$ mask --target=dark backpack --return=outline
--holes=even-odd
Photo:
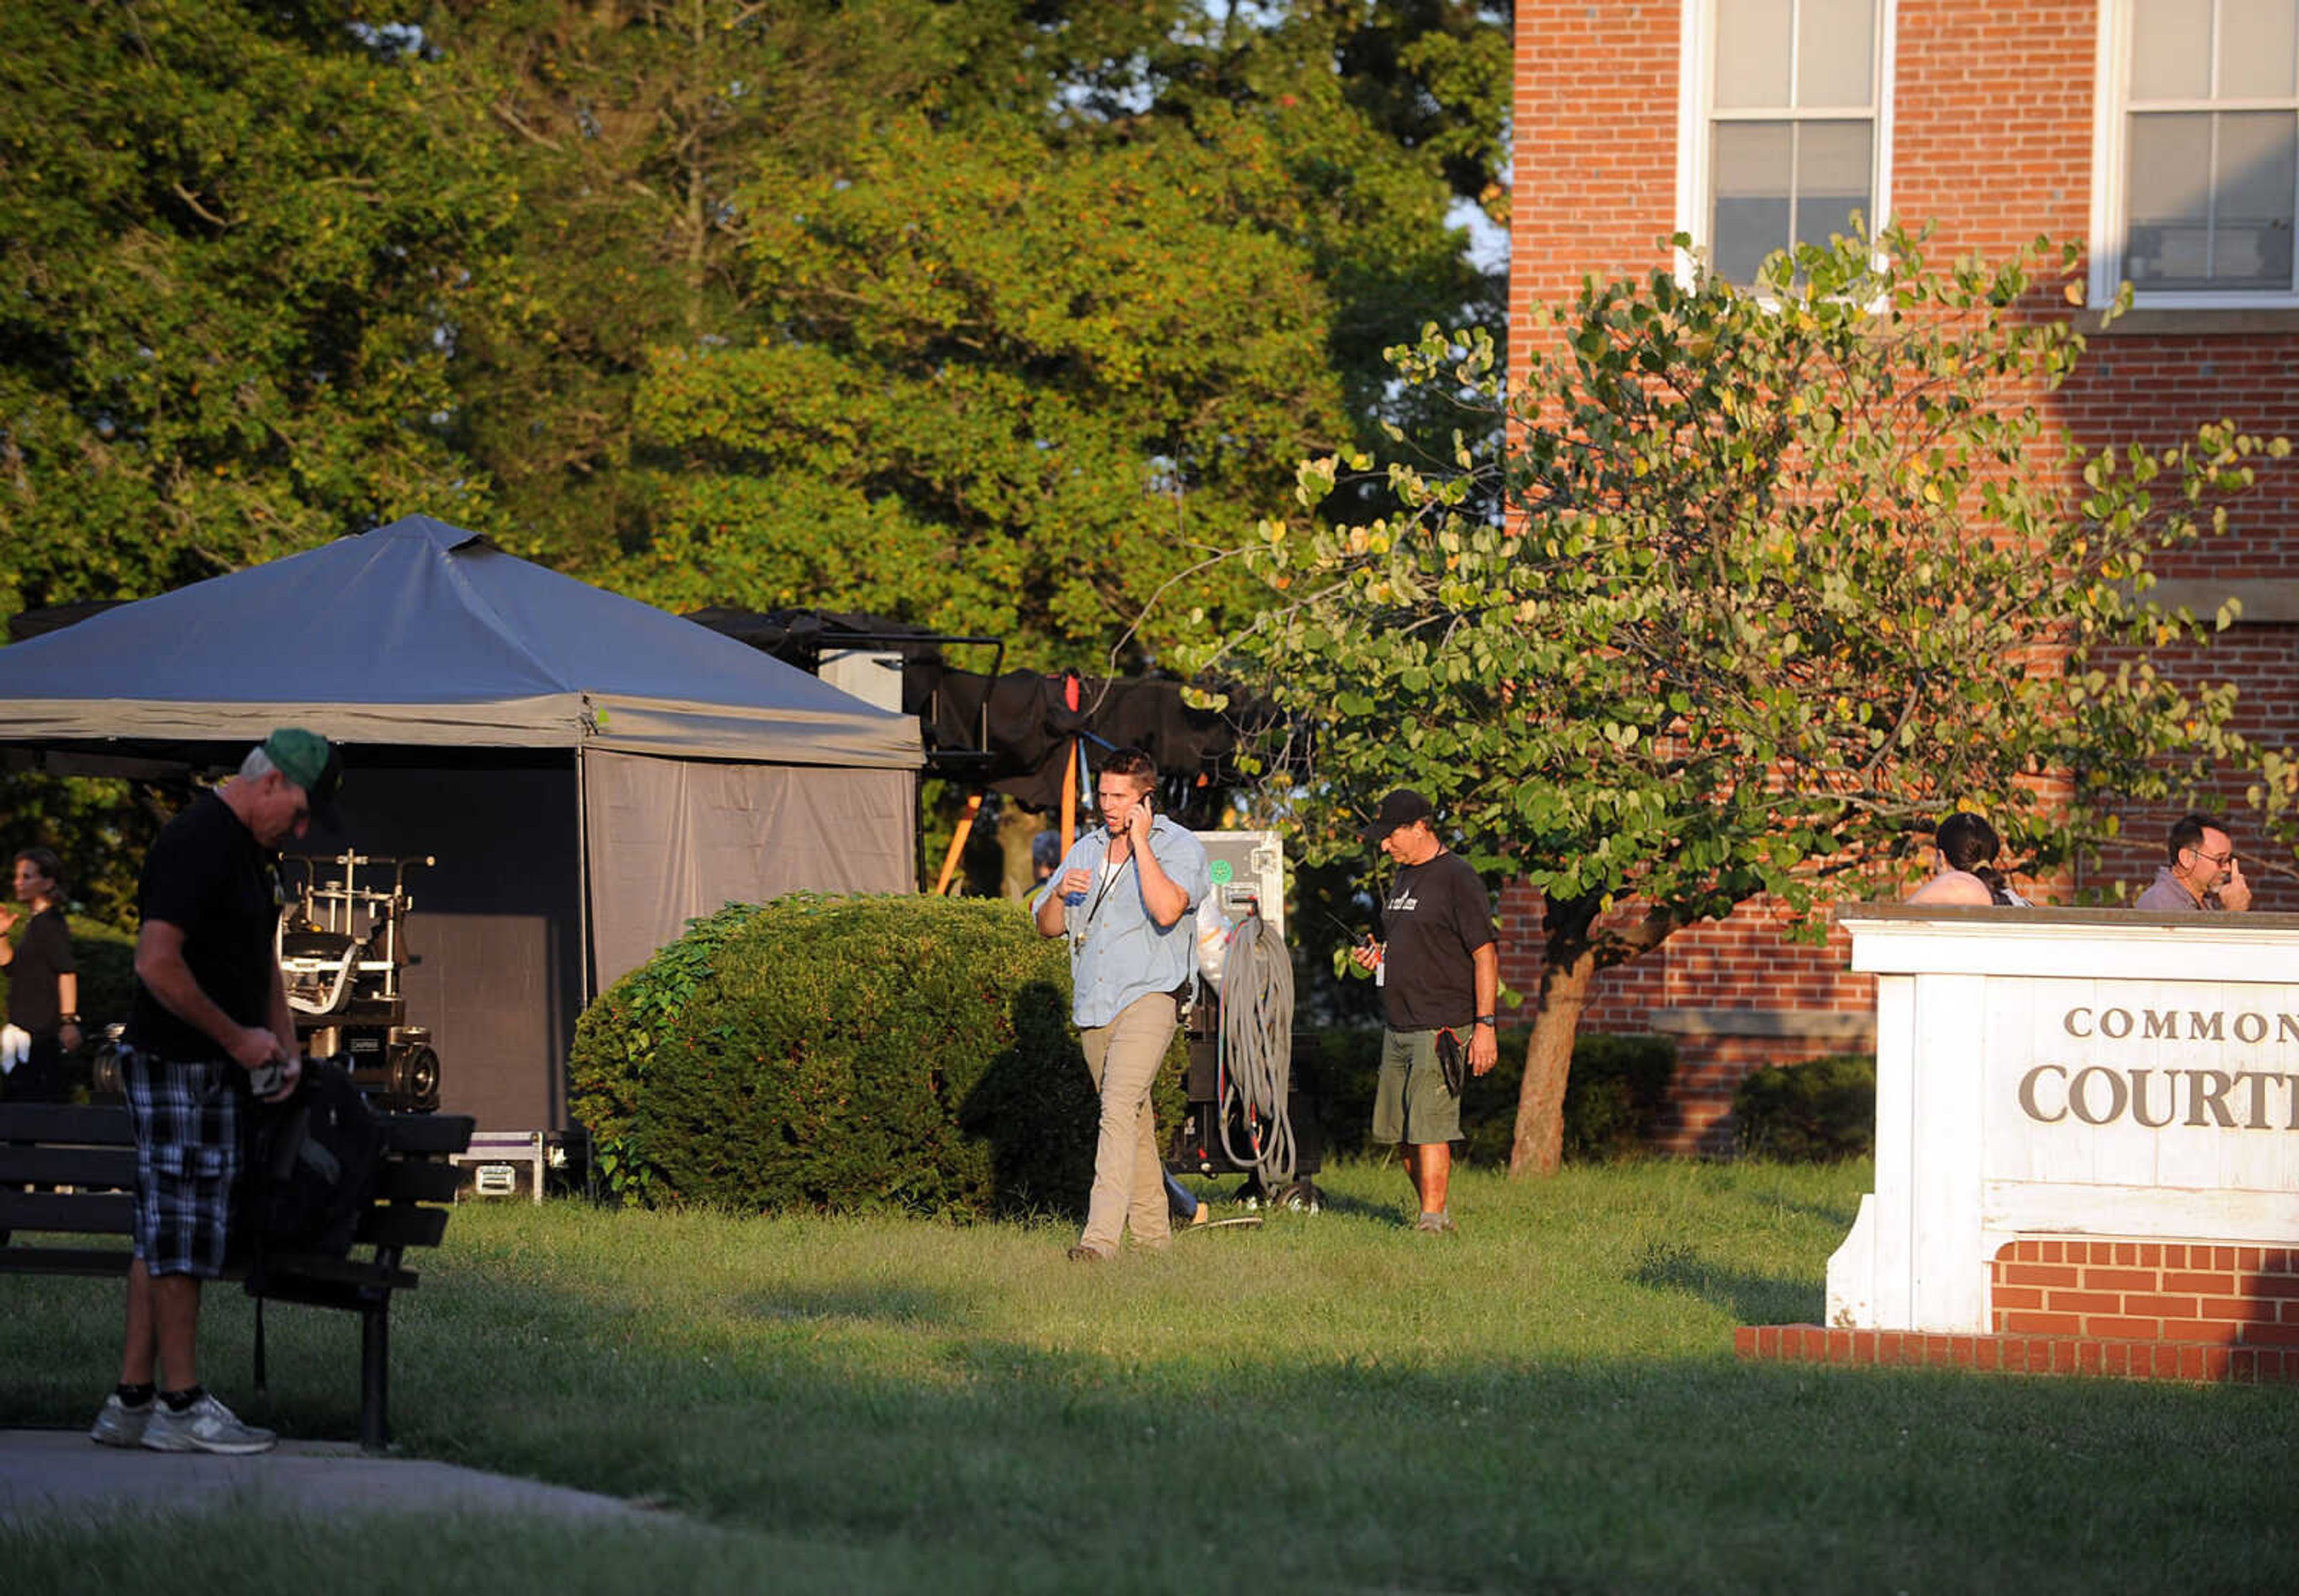
[[[344,1257],[352,1244],[361,1217],[374,1196],[383,1148],[382,1128],[347,1070],[330,1060],[307,1060],[296,1092],[283,1104],[255,1103],[243,1216],[249,1249],[259,1276],[267,1255],[295,1253]]]

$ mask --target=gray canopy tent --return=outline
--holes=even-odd
[[[705,912],[788,892],[914,891],[915,773],[923,761],[917,719],[880,711],[726,637],[505,553],[473,533],[419,515],[310,552],[118,608],[0,651],[0,745],[12,765],[71,774],[163,776],[231,765],[275,725],[303,724],[344,746],[344,837],[312,835],[290,852],[436,855],[436,868],[410,873],[408,1016],[432,1027],[443,1066],[443,1107],[476,1115],[483,1129],[559,1131],[566,1126],[564,1062],[581,1004]]]

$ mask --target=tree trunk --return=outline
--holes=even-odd
[[[1508,1172],[1511,1177],[1554,1176],[1561,1163],[1564,1102],[1579,1020],[1587,1002],[1598,963],[1595,952],[1578,937],[1563,948],[1552,941],[1540,981],[1536,1013],[1523,1076]]]

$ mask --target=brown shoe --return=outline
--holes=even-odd
[[[1067,1255],[1069,1260],[1076,1262],[1099,1262],[1105,1260],[1105,1255],[1095,1249],[1080,1243],[1068,1249]]]

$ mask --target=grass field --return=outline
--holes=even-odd
[[[575,1203],[467,1206],[394,1321],[394,1425],[406,1451],[661,1503],[678,1513],[654,1527],[574,1530],[552,1524],[232,1521],[0,1532],[0,1582],[18,1589],[144,1590],[161,1548],[171,1585],[241,1592],[357,1590],[1074,1592],[1594,1591],[2291,1591],[2299,1571],[2287,1482],[2299,1450],[2299,1391],[1739,1364],[1729,1350],[1735,1325],[1819,1318],[1825,1260],[1849,1226],[1868,1170],[1661,1163],[1572,1169],[1541,1185],[1469,1174],[1457,1186],[1457,1237],[1420,1237],[1402,1226],[1402,1176],[1365,1164],[1327,1169],[1327,1210],[1181,1239],[1170,1255],[1075,1267],[1058,1225],[955,1226],[906,1218],[769,1220],[602,1211]],[[115,1285],[8,1278],[0,1330],[0,1422],[83,1425],[113,1374]],[[270,1402],[248,1392],[246,1304],[216,1293],[204,1340],[208,1381],[245,1414],[302,1435],[354,1434],[356,1326],[344,1316],[274,1309]]]

